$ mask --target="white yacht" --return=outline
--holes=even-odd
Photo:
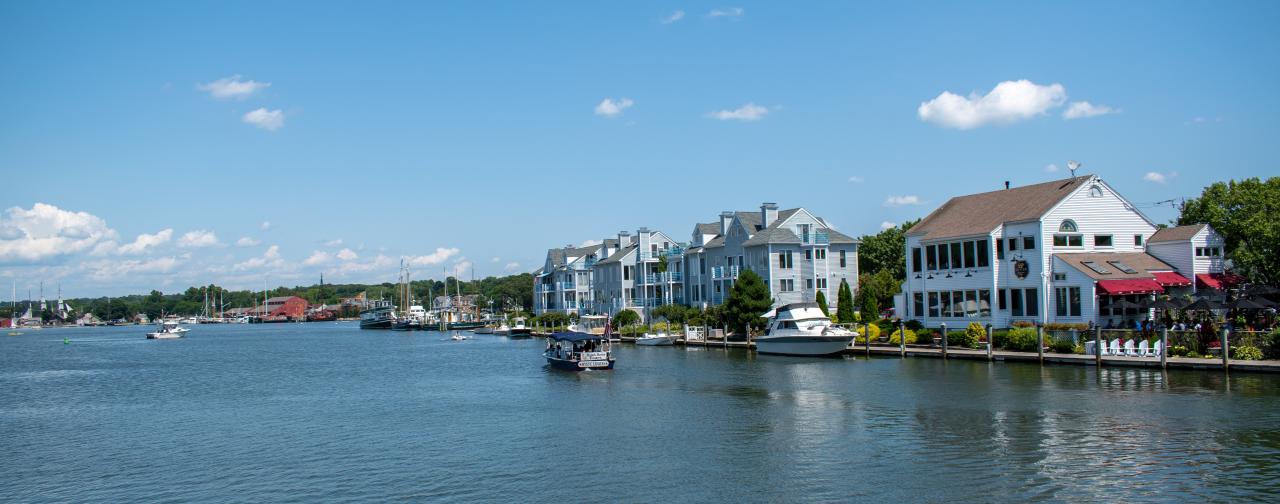
[[[676,335],[665,333],[667,332],[660,332],[656,334],[650,333],[646,333],[642,336],[635,339],[635,344],[643,346],[667,346],[674,345],[676,339],[677,339]]]
[[[511,334],[511,328],[506,322],[502,322],[498,327],[494,329],[493,334],[497,335],[508,336]]]
[[[178,322],[174,321],[164,321],[161,325],[161,330],[147,334],[147,339],[174,339],[183,337],[189,330],[179,326]]]
[[[761,353],[788,355],[817,356],[841,353],[857,334],[852,331],[833,325],[829,317],[824,314],[815,302],[787,304],[764,314],[770,321],[766,335],[755,339],[757,351]]]

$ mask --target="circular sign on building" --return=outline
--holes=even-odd
[[[1029,263],[1025,260],[1015,260],[1013,264],[1013,269],[1014,273],[1017,278],[1022,279],[1027,277],[1029,273]]]

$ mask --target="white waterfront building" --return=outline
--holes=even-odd
[[[1148,314],[1137,310],[1110,310],[1109,305],[1120,298],[1135,302],[1156,294],[1183,294],[1201,286],[1216,286],[1232,277],[1224,274],[1220,238],[1208,225],[1161,229],[1097,175],[1089,175],[952,198],[908,231],[905,242],[906,277],[895,303],[898,314],[933,328],[944,322],[952,328],[975,321],[1004,328],[1014,322],[1127,324]]]

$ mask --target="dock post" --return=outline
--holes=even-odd
[[[1162,369],[1167,369],[1168,339],[1168,327],[1162,328],[1161,337],[1161,343],[1160,360]]]
[[[986,350],[987,356],[989,361],[993,360],[993,325],[989,323],[986,326],[986,335],[987,341]]]
[[[947,328],[945,323],[942,323],[941,326],[941,348],[942,356],[945,360],[947,357]]]
[[[1099,370],[1102,363],[1102,351],[1101,326],[1095,326],[1094,330],[1095,348],[1094,346],[1095,354],[1095,364]]]
[[[1229,345],[1230,329],[1223,327],[1221,334],[1221,345],[1222,359],[1224,371],[1227,371],[1229,366]]]
[[[1044,330],[1043,325],[1037,325],[1037,336],[1038,340],[1037,349],[1039,363],[1043,365],[1044,359]]]
[[[869,330],[870,324],[866,323],[864,326],[864,333],[863,331],[864,338],[864,342],[866,354],[869,358],[870,354],[870,339]]]
[[[901,320],[899,321],[900,349],[900,357],[905,357],[905,321]]]

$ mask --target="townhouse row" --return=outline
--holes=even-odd
[[[820,291],[834,310],[840,282],[848,282],[851,290],[856,290],[858,241],[831,228],[827,222],[804,208],[780,209],[773,203],[763,203],[757,211],[724,211],[714,221],[695,224],[687,242],[677,241],[666,233],[641,227],[633,235],[628,230],[586,246],[568,246],[548,250],[543,266],[534,273],[534,312],[539,315],[550,312],[573,314],[615,314],[622,310],[634,310],[647,320],[652,309],[669,303],[703,308],[724,303],[739,274],[749,269],[764,279],[776,306],[798,301],[815,301]]]

